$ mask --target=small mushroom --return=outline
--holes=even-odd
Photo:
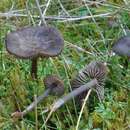
[[[35,27],[28,27],[14,31],[15,32],[10,32],[6,37],[6,47],[8,52],[14,55],[19,58],[26,59],[31,59],[32,61],[32,63],[31,74],[33,78],[37,78],[37,61],[38,57],[47,57],[45,58],[51,57],[58,56],[61,52],[63,48],[64,44],[63,38],[62,37],[58,30],[56,28],[47,26],[37,26]]]
[[[122,37],[115,43],[113,47],[113,51],[117,54],[121,56],[126,56],[130,57],[130,36],[126,36]]]
[[[49,93],[52,95],[60,96],[63,95],[64,91],[64,86],[63,81],[59,79],[56,75],[51,75],[47,76],[44,80],[44,83],[46,88],[46,92],[47,90],[51,91]]]
[[[63,95],[64,91],[64,86],[63,81],[59,79],[56,75],[51,75],[47,76],[44,80],[44,82],[46,89],[44,93],[35,100],[37,101],[32,102],[24,111],[20,112],[17,112],[19,111],[13,113],[12,116],[12,117],[16,117],[19,118],[25,116],[26,114],[34,109],[36,105],[42,101],[43,101],[43,99],[47,97],[49,94],[52,95],[60,96]]]
[[[130,59],[130,36],[123,36],[125,37],[121,37],[114,45],[112,49],[114,53],[115,52],[117,55],[121,56],[128,57],[128,60],[126,59],[124,65],[127,70],[128,66],[128,61]]]

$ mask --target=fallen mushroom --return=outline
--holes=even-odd
[[[104,87],[107,70],[107,68],[105,64],[106,63],[103,63],[99,61],[93,61],[91,62],[77,74],[77,75],[71,82],[72,90],[74,90],[84,85],[91,80],[96,79],[97,79],[98,83],[95,88],[94,90],[96,91],[98,98],[100,102],[104,99]],[[84,92],[78,96],[77,95],[77,99],[76,99],[79,104],[82,104],[82,102],[86,95],[87,91]]]
[[[56,56],[60,54],[63,48],[64,44],[63,38],[62,37],[58,30],[56,28],[47,26],[38,26],[34,27],[28,27],[14,31],[15,32],[10,32],[6,37],[6,47],[8,52],[14,55],[19,58],[26,59],[31,59],[32,61],[32,63],[31,74],[33,78],[37,78],[37,61],[38,57],[44,57],[49,58],[47,57],[52,57]]]
[[[13,117],[21,118],[21,117],[25,116],[28,112],[32,111],[35,107],[39,103],[50,94],[50,95],[54,95],[59,96],[63,95],[64,91],[64,86],[63,81],[58,78],[58,77],[54,75],[51,75],[47,76],[44,80],[44,82],[46,89],[44,93],[35,100],[37,101],[32,102],[24,111],[20,112],[17,112],[19,111],[13,113],[12,116]]]
[[[95,89],[98,95],[99,99],[103,99],[104,95],[104,83],[107,73],[107,68],[105,64],[101,62],[97,61],[94,61],[90,63],[82,70],[81,70],[74,80],[72,82],[72,87],[74,87],[74,90],[67,95],[57,100],[50,108],[50,112],[47,117],[46,122],[54,111],[55,111],[64,104],[68,101],[74,97],[76,97],[80,95],[81,97],[82,95],[82,99],[85,98],[82,94],[85,93],[87,94],[88,91],[87,90],[91,89]]]
[[[123,37],[122,37],[114,44],[112,49],[114,53],[115,52],[117,55],[127,57],[129,58],[125,60],[124,66],[127,70],[128,66],[128,61],[130,58],[130,36],[125,36]]]

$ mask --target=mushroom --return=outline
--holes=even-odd
[[[63,81],[59,79],[56,75],[51,75],[47,76],[44,80],[44,82],[46,89],[44,93],[38,97],[37,97],[36,101],[33,101],[24,111],[20,112],[17,112],[19,111],[13,113],[12,116],[12,117],[16,117],[19,118],[24,116],[29,112],[33,110],[38,103],[39,103],[50,94],[51,95],[59,96],[63,95],[64,91],[64,86]]]
[[[72,90],[74,90],[84,85],[91,80],[96,79],[97,79],[97,81],[98,83],[94,89],[96,91],[98,98],[100,102],[104,99],[104,87],[107,71],[106,63],[104,63],[100,61],[93,61],[91,62],[77,74],[77,75],[74,79],[73,78],[71,82]],[[78,104],[82,104],[82,102],[86,95],[87,91],[82,92],[84,93],[78,95],[76,101],[77,99]]]
[[[112,49],[114,53],[115,52],[117,55],[121,56],[128,57],[129,60],[130,58],[130,36],[123,36],[125,37],[121,37],[114,45]],[[124,65],[127,70],[128,67],[128,61],[126,58]]]
[[[63,48],[64,44],[63,38],[62,37],[58,30],[56,28],[47,26],[38,26],[34,27],[26,27],[22,29],[17,30],[6,35],[6,47],[8,52],[14,55],[19,58],[26,59],[30,59],[32,60],[32,64],[31,71],[32,78],[37,78],[37,61],[38,57],[44,57],[49,58],[47,57],[52,57],[56,56],[60,54]]]
[[[74,97],[76,97],[81,96],[83,100],[83,97],[84,99],[89,89],[94,89],[97,93],[98,96],[100,100],[104,98],[104,84],[107,73],[107,68],[105,64],[99,61],[93,61],[89,63],[86,67],[82,69],[76,77],[77,78],[73,79],[71,83],[72,87],[74,90],[69,93],[68,95],[64,96],[56,101],[50,108],[51,109],[46,120],[47,121],[53,112],[57,110],[57,109],[63,105],[68,101]],[[83,94],[84,92],[85,94],[85,95]]]

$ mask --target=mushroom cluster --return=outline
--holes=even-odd
[[[38,57],[45,58],[58,56],[61,52],[63,48],[64,44],[64,41],[61,35],[57,29],[53,27],[45,26],[37,26],[35,27],[28,27],[11,32],[6,36],[6,47],[8,52],[14,55],[19,58],[26,59],[31,59],[32,63],[31,72],[32,78],[35,79],[37,78],[37,61]],[[74,97],[80,97],[84,98],[89,89],[94,89],[97,93],[100,100],[102,100],[104,96],[104,83],[107,72],[106,71],[106,66],[101,62],[97,61],[93,61],[78,73],[78,75],[71,81],[71,85],[73,89],[74,90],[67,95],[60,99],[52,105],[50,114],[69,100],[73,98]],[[37,96],[36,101],[33,101],[26,109],[21,112],[15,112],[11,115],[14,117],[22,117],[34,109],[37,104],[39,103],[50,94],[51,95],[56,95],[60,96],[63,95],[64,91],[64,86],[63,81],[59,79],[56,75],[48,75],[44,80],[44,84],[46,89],[44,93],[38,97]]]
[[[74,90],[70,92],[70,93],[65,96],[64,96],[61,98],[60,98],[55,102],[54,103],[50,108],[51,109],[46,120],[46,122],[54,111],[55,111],[63,105],[68,101],[73,98],[75,97],[84,99],[88,91],[88,90],[92,89],[96,90],[96,91],[98,95],[99,99],[104,97],[104,88],[103,90],[105,80],[107,73],[107,68],[105,64],[99,61],[92,61],[79,72],[75,79],[72,80],[72,86],[74,89]],[[90,78],[88,81],[89,76]],[[85,95],[83,94],[84,92],[85,94]]]
[[[32,63],[31,74],[33,78],[37,78],[37,61],[38,57],[47,57],[45,58],[51,57],[58,56],[61,52],[63,48],[64,44],[64,41],[61,35],[57,29],[53,27],[45,26],[39,27],[41,26],[37,26],[35,27],[28,27],[14,31],[15,32],[10,32],[6,37],[6,47],[8,52],[14,55],[19,58],[26,59],[31,59],[32,61]]]

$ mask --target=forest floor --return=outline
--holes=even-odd
[[[31,79],[30,70],[31,61],[19,59],[16,57],[8,53],[6,49],[5,42],[6,35],[10,32],[26,26],[33,26],[41,24],[41,20],[39,17],[39,10],[36,4],[35,0],[0,0],[0,130],[130,130],[130,64],[126,68],[125,62],[127,58],[116,55],[112,55],[112,46],[119,38],[125,35],[130,35],[130,0],[98,0],[94,1],[84,0],[39,0],[40,7],[45,16],[45,20],[48,25],[56,27],[61,33],[64,39],[64,48],[62,52],[58,57],[45,59],[39,58],[38,63],[38,80]],[[97,99],[96,95],[90,97],[83,110],[80,120],[78,121],[80,112],[80,108],[75,105],[74,101],[70,101],[53,113],[46,124],[44,124],[49,112],[45,113],[43,111],[59,98],[55,96],[50,96],[37,106],[35,110],[29,113],[21,119],[16,119],[11,117],[11,114],[16,111],[25,109],[27,105],[33,101],[35,96],[41,95],[44,91],[45,88],[42,80],[49,74],[54,74],[59,76],[63,80],[65,87],[65,95],[69,92],[71,87],[70,82],[75,76],[80,69],[94,60],[98,60],[107,63],[108,73],[105,84],[105,97],[104,101],[100,103]]]

